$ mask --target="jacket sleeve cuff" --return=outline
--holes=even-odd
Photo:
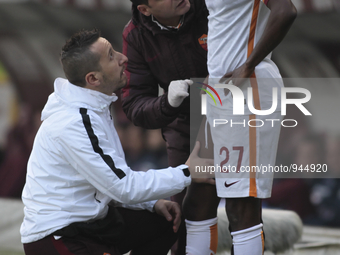
[[[168,99],[167,93],[166,92],[163,96],[163,99],[161,105],[161,110],[163,114],[169,117],[172,117],[173,115],[175,118],[180,111],[180,106],[178,107],[172,107],[169,102]]]
[[[185,186],[189,186],[191,183],[191,178],[189,169],[187,165],[184,164],[177,167],[177,168],[181,169],[185,178],[184,182]]]
[[[155,212],[154,207],[155,203],[159,200],[154,200],[152,201],[146,202],[146,206],[145,209],[151,212]]]
[[[115,206],[129,209],[134,210],[147,210],[151,212],[154,212],[154,207],[155,203],[159,200],[156,200],[148,201],[136,204],[126,204],[120,203],[116,201],[112,200],[112,202]]]

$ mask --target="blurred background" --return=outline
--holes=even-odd
[[[0,0],[0,220],[0,254],[22,254],[18,229],[22,219],[22,205],[20,201],[21,192],[25,181],[26,166],[35,134],[40,124],[40,114],[49,94],[53,91],[53,82],[56,77],[64,77],[59,61],[59,53],[67,38],[80,29],[97,27],[102,31],[102,35],[111,42],[115,50],[122,52],[122,30],[131,17],[131,2],[126,0]],[[272,57],[278,66],[284,78],[327,78],[333,84],[321,84],[316,93],[312,92],[312,99],[309,103],[310,107],[319,111],[319,117],[307,118],[294,108],[288,108],[287,119],[297,119],[299,123],[296,128],[282,128],[277,159],[277,164],[287,165],[291,163],[302,164],[320,163],[328,165],[328,171],[340,172],[340,125],[337,111],[340,107],[340,94],[338,89],[340,77],[340,0],[292,0],[298,10],[299,15],[285,39],[274,52]],[[295,210],[307,226],[340,228],[340,179],[334,178],[297,179],[278,179],[274,181],[272,198],[263,202],[265,207]],[[146,130],[133,126],[125,116],[118,101],[115,105],[115,124],[127,156],[127,161],[132,169],[142,171],[152,168],[160,168],[168,166],[165,145],[159,130]],[[322,117],[328,118],[328,122],[320,125]],[[337,230],[335,234],[340,241],[340,235]],[[316,96],[324,101],[313,100]]]

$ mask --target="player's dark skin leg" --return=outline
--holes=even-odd
[[[176,255],[185,254],[186,238],[185,220],[183,211],[183,207],[182,210],[181,224],[178,231],[178,239],[171,249],[171,253],[172,255]],[[171,196],[171,201],[177,202],[180,205],[182,205],[185,194],[187,189],[184,189],[182,192],[173,196]]]
[[[200,221],[210,219],[217,217],[217,208],[220,201],[220,197],[217,197],[216,186],[214,185],[198,183],[192,183],[187,189],[187,193],[183,203],[183,212],[186,219],[194,221]],[[205,148],[205,123],[206,119],[204,118],[201,124],[198,135],[197,140],[200,141],[201,147],[200,151],[199,156],[205,158],[213,158],[213,146],[211,136],[208,136],[208,149]],[[208,135],[211,131],[208,129]]]
[[[215,186],[207,184],[195,184],[189,186],[183,205],[183,209],[186,219],[195,221],[199,221],[213,218],[217,216],[217,208],[220,200],[217,196]],[[262,212],[261,205],[261,199],[250,197],[243,198],[226,198],[226,212],[228,217],[230,230],[232,231],[236,231],[249,228],[256,225],[260,224],[262,220],[261,213]]]
[[[261,211],[262,213],[261,204],[262,204],[261,199],[256,198],[252,197],[246,197],[244,198],[226,198],[226,205],[225,207],[229,222],[229,227],[232,232],[241,230],[249,228],[256,225],[260,224],[262,220]]]
[[[191,184],[188,188],[187,194],[184,200],[183,207],[183,212],[186,219],[196,221],[204,220],[213,218],[217,216],[217,208],[220,200],[217,196],[216,188],[214,185],[202,184]],[[226,198],[226,211],[229,221],[230,231],[236,231],[248,228],[259,224],[262,222],[261,215],[262,210],[261,207],[261,199],[250,197],[244,198]],[[213,151],[205,149],[203,145],[205,144],[204,134],[205,126],[205,120],[203,120],[200,129],[197,140],[201,143],[200,157],[213,158]],[[208,148],[213,148],[212,140],[210,135],[208,135]],[[209,129],[208,130],[207,134],[210,134]]]
[[[220,197],[217,197],[216,188],[214,185],[194,183],[188,187],[187,194],[184,200],[183,205],[183,212],[186,219],[194,221],[200,221],[210,219],[217,217],[217,208],[220,201]]]
[[[185,254],[186,240],[186,234],[185,221],[183,211],[182,213],[181,224],[178,231],[178,239],[174,245],[171,250],[171,254],[174,255],[180,255]],[[186,161],[189,156],[184,153],[180,153],[179,151],[172,153],[168,151],[168,159],[170,163],[170,166],[177,166],[181,164]],[[182,205],[186,192],[187,189],[184,189],[183,191],[175,195],[170,197],[171,201],[177,202],[180,205]]]
[[[229,231],[232,232],[241,230],[246,229],[259,224],[262,223],[262,200],[257,198],[249,197],[243,198],[226,198],[226,203],[225,207],[229,222]],[[231,250],[231,255],[234,255],[233,246]]]

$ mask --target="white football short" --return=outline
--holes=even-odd
[[[230,110],[232,107],[233,98],[230,94],[224,97],[223,103],[229,110],[222,109],[221,107],[216,107],[211,102],[207,104],[207,121],[210,126],[211,134],[214,145],[214,162],[217,193],[219,197],[225,198],[242,197],[248,197],[267,198],[271,196],[272,183],[278,143],[282,118],[281,113],[280,100],[279,100],[277,109],[272,113],[268,115],[253,115],[245,105],[245,115],[234,115]],[[266,110],[271,103],[262,93],[262,101],[259,100],[261,105],[266,105]],[[247,87],[252,87],[249,82],[249,86],[245,85],[242,89],[247,103]],[[259,99],[261,99],[261,89],[259,91]],[[278,87],[282,86],[279,83]]]

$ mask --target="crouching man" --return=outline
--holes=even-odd
[[[121,144],[109,112],[109,105],[118,98],[113,92],[125,86],[127,79],[124,70],[128,59],[123,55],[115,51],[107,40],[100,36],[100,32],[95,29],[91,31],[84,30],[72,36],[62,48],[61,61],[67,79],[57,78],[54,84],[54,92],[50,95],[42,113],[43,122],[36,136],[28,164],[26,182],[22,196],[25,216],[21,228],[21,238],[27,255],[47,254],[52,255],[90,254],[107,255],[122,254],[132,250],[134,255],[143,254],[166,254],[175,241],[180,222],[180,210],[177,203],[161,199],[179,193],[193,181],[200,182],[215,183],[211,178],[192,179],[190,173],[195,166],[189,167],[189,159],[185,165],[172,168],[142,172],[134,172],[127,166]],[[214,163],[197,157],[198,145],[190,157],[191,161],[195,160],[200,164]]]

